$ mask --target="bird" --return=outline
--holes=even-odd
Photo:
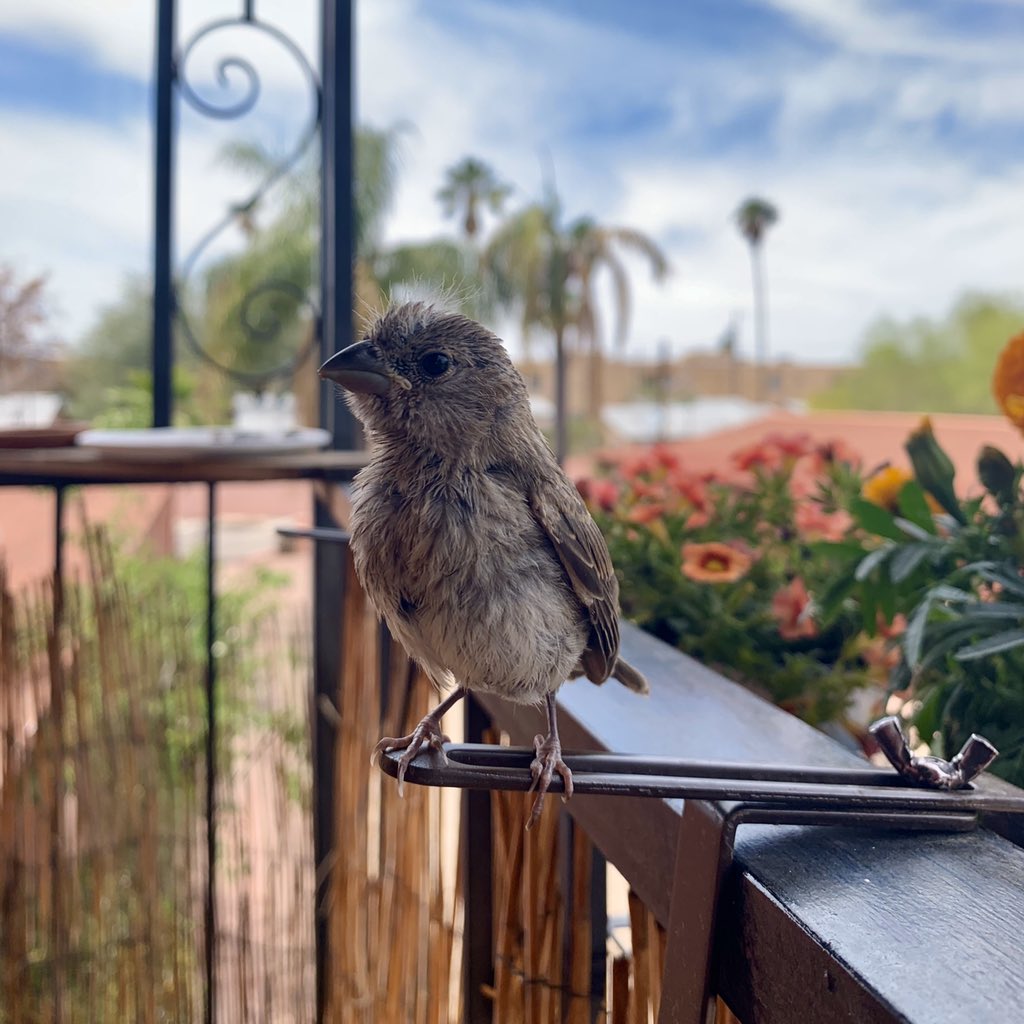
[[[546,706],[548,733],[535,736],[531,778],[536,795],[526,827],[535,825],[556,772],[562,779],[564,801],[573,794],[572,773],[563,759],[554,697],[565,680],[582,676],[599,685],[611,677],[641,695],[650,691],[646,679],[619,653],[619,585],[605,540],[573,483],[561,468],[532,416],[526,384],[500,339],[480,323],[437,304],[419,301],[393,304],[373,319],[361,340],[337,352],[318,369],[321,378],[336,384],[366,432],[371,457],[356,476],[349,524],[354,564],[361,586],[390,631],[446,698],[405,737],[382,737],[372,756],[403,750],[396,773],[400,792],[409,763],[425,748],[444,752],[441,717],[470,691],[495,693],[515,703]]]

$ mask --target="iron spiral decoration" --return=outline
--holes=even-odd
[[[224,215],[199,238],[184,259],[174,285],[174,312],[186,343],[198,357],[241,385],[259,393],[272,383],[290,377],[316,344],[319,327],[319,307],[305,288],[284,278],[269,277],[252,286],[242,297],[233,314],[247,346],[268,351],[279,341],[286,324],[274,307],[274,300],[285,301],[309,315],[315,328],[287,357],[257,368],[232,365],[211,352],[194,326],[181,299],[205,254],[232,224],[252,211],[268,192],[293,169],[317,137],[321,121],[322,96],[319,78],[303,52],[284,31],[254,16],[252,0],[245,0],[243,12],[236,17],[220,18],[201,27],[181,46],[175,62],[175,80],[183,100],[203,117],[219,120],[234,120],[253,112],[262,94],[261,75],[251,60],[236,54],[227,54],[216,61],[212,95],[207,91],[199,92],[189,75],[190,59],[202,41],[230,29],[252,29],[279,45],[301,71],[311,95],[311,113],[299,130],[292,148],[265,173],[252,192],[240,201],[230,205]]]

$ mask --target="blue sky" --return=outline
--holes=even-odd
[[[400,188],[388,231],[392,239],[431,238],[448,229],[433,196],[445,168],[467,152],[482,156],[516,187],[514,203],[539,195],[543,164],[550,160],[569,216],[584,214],[644,229],[667,248],[675,271],[665,287],[654,286],[636,264],[632,349],[651,352],[662,337],[679,350],[712,344],[733,314],[741,316],[741,344],[750,347],[748,257],[729,218],[739,201],[754,192],[776,201],[783,215],[767,244],[773,351],[807,361],[849,359],[868,325],[879,316],[939,316],[963,291],[1024,289],[1019,257],[1024,237],[1024,0],[691,0],[680,4],[655,0],[362,0],[358,9],[357,93],[360,118],[381,127],[406,121]],[[101,305],[116,299],[126,274],[147,274],[150,258],[152,8],[135,0],[86,5],[70,0],[37,0],[0,9],[0,146],[18,157],[0,169],[0,256],[31,272],[50,271],[59,331],[72,340],[89,326]],[[243,188],[216,156],[232,130],[185,113],[182,118],[179,226],[182,252]],[[269,46],[255,53],[264,76],[263,107],[241,129],[282,148],[300,119],[302,82],[286,59]],[[293,31],[308,53],[315,47],[315,2],[257,0],[257,13]],[[240,8],[226,0],[179,0],[182,40],[207,17]]]

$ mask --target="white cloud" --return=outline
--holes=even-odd
[[[952,147],[935,132],[936,118],[952,114],[979,130],[1019,132],[1024,124],[1024,72],[1011,59],[1020,37],[965,39],[914,14],[895,14],[865,0],[763,0],[835,42],[829,55],[797,65],[762,53],[759,60],[679,57],[672,40],[647,38],[536,8],[529,14],[481,3],[462,9],[470,27],[443,22],[427,0],[371,0],[358,4],[357,100],[360,119],[381,126],[409,120],[400,186],[389,232],[392,239],[425,239],[449,230],[434,196],[445,169],[468,152],[482,157],[518,186],[517,202],[540,194],[543,152],[551,154],[569,217],[589,211],[609,222],[633,225],[664,242],[676,271],[664,288],[652,284],[636,262],[632,347],[650,352],[662,336],[680,347],[712,343],[734,312],[749,307],[749,266],[730,216],[740,199],[754,191],[776,200],[783,214],[767,245],[774,351],[811,359],[849,357],[869,321],[884,313],[938,315],[966,288],[1018,289],[1024,227],[1010,215],[1024,194],[1024,164],[990,159],[988,148]],[[0,138],[17,140],[21,157],[0,175],[0,259],[14,255],[36,270],[50,266],[69,334],[86,326],[97,304],[115,297],[125,270],[149,271],[152,138],[143,122],[118,129],[0,112]],[[0,13],[0,26],[71,39],[108,66],[148,77],[152,50],[152,6],[111,2],[101,9],[64,0],[37,0]],[[220,214],[239,182],[213,160],[219,146],[234,131],[188,116],[182,137],[181,250]],[[778,99],[778,114],[767,143],[708,154],[707,135],[741,116],[760,98]],[[279,115],[282,102],[299,112],[302,97],[294,66],[270,48],[260,69],[281,140],[299,117]],[[315,5],[261,0],[259,15],[292,27],[307,53],[316,53]],[[649,101],[665,104],[665,125],[657,135],[583,129],[584,122],[613,124],[619,112]],[[185,0],[180,17],[183,38],[211,13],[238,10],[236,0]],[[889,59],[910,52],[915,62]]]

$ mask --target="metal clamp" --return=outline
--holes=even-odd
[[[704,1024],[711,990],[714,929],[721,883],[732,861],[736,831],[740,824],[861,825],[880,828],[961,832],[975,829],[982,811],[1024,815],[1024,797],[975,786],[971,782],[996,756],[995,748],[980,736],[973,736],[953,761],[911,755],[897,718],[878,721],[871,729],[897,772],[866,767],[834,768],[690,761],[619,754],[565,754],[576,793],[683,799],[665,958],[673,967],[664,978],[659,1023]],[[531,749],[469,744],[446,744],[443,753],[432,750],[418,755],[407,768],[406,782],[478,790],[528,790],[532,782],[529,767],[535,753]],[[402,751],[390,751],[380,759],[382,770],[395,777]],[[563,783],[556,775],[550,790],[559,792]]]

